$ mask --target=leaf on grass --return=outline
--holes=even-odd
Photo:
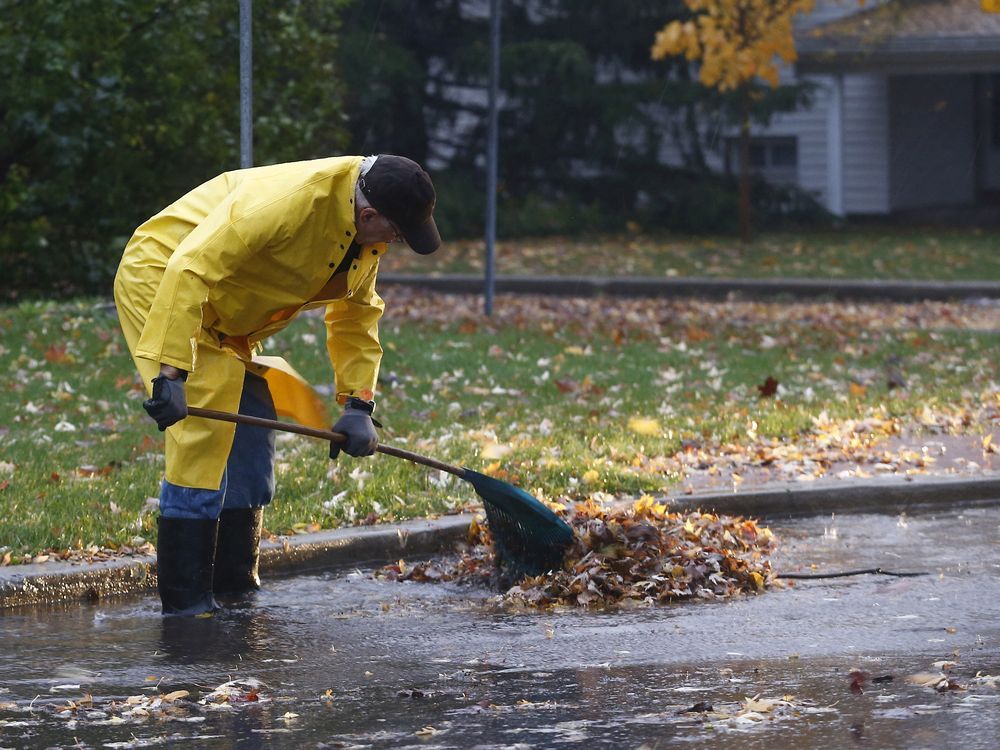
[[[558,390],[563,393],[574,393],[579,389],[579,385],[574,381],[570,379],[558,379],[554,381],[554,383]]]
[[[685,331],[685,337],[688,342],[693,343],[700,343],[713,338],[713,334],[709,330],[691,325]]]
[[[65,344],[51,344],[45,352],[44,356],[47,361],[52,364],[71,364],[76,361],[75,357],[67,352],[67,348]]]
[[[661,434],[661,427],[658,421],[655,419],[640,417],[633,417],[629,419],[628,426],[631,431],[639,435],[654,436]]]
[[[759,392],[761,397],[766,398],[774,396],[777,393],[779,382],[773,377],[769,375],[763,384],[756,386]]]
[[[495,442],[491,442],[484,445],[480,456],[485,459],[500,459],[510,454],[514,450],[508,445],[502,445]]]

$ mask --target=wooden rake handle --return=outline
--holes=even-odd
[[[232,422],[303,435],[336,443],[343,443],[347,439],[345,435],[331,431],[322,430],[301,425],[247,415],[194,407],[187,407],[188,415],[209,419]],[[380,443],[376,448],[378,452],[450,473],[464,479],[466,474],[464,469],[409,451]]]

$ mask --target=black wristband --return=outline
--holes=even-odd
[[[376,405],[374,401],[367,401],[350,395],[346,400],[344,405],[353,409],[361,410],[365,412],[369,415],[373,414]]]

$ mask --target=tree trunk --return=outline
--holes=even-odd
[[[752,237],[751,202],[750,187],[750,133],[749,96],[745,91],[741,101],[740,122],[740,132],[738,145],[739,155],[739,223],[741,240],[745,244],[751,243]]]

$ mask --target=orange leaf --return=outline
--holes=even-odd
[[[698,343],[712,338],[712,334],[707,330],[694,326],[689,326],[685,332],[685,336],[688,341],[692,343]]]
[[[63,364],[75,362],[75,358],[71,355],[67,354],[65,344],[51,344],[46,351],[44,355],[45,359],[50,363],[55,364]]]

